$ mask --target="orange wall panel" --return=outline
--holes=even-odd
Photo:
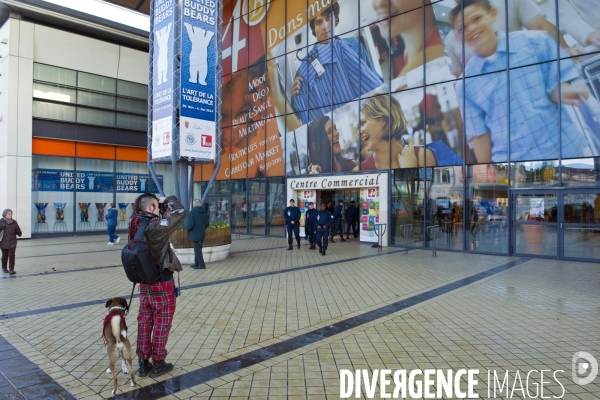
[[[55,156],[74,157],[75,155],[75,142],[51,139],[40,138],[34,137],[32,141],[32,154],[37,155],[46,155]]]
[[[106,159],[111,160],[115,160],[115,146],[111,145],[106,145],[90,143],[85,143],[79,142],[76,146],[76,153],[77,157],[82,158]]]
[[[122,161],[143,162],[147,162],[147,149],[145,148],[126,147],[122,146],[116,146],[116,159]]]

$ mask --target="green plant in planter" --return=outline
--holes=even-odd
[[[217,221],[210,222],[208,229],[223,229],[230,228],[230,225],[225,222],[226,221],[221,220],[217,220]]]

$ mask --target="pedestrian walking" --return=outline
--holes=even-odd
[[[116,241],[117,245],[121,240],[119,236],[115,234],[116,229],[118,222],[118,212],[115,207],[115,203],[110,203],[110,206],[105,218],[106,219],[108,235],[109,237],[109,241],[106,245],[114,245]]]
[[[342,242],[346,241],[343,236],[342,219],[343,215],[343,204],[344,204],[343,200],[339,200],[338,205],[335,207],[333,215],[334,223],[334,229],[331,236],[331,242],[334,243],[334,237],[339,234]]]
[[[330,228],[333,223],[333,216],[330,212],[326,210],[325,203],[321,203],[320,207],[320,211],[317,213],[316,220],[317,229],[316,234],[316,241],[319,248],[319,252],[324,256],[326,255],[326,251],[328,246],[328,239]]]
[[[11,209],[7,209],[2,212],[2,219],[0,219],[0,248],[2,252],[2,269],[3,273],[8,273],[12,275],[16,274],[15,269],[15,262],[17,242],[17,236],[22,237],[22,232],[16,220],[13,219],[13,213]]]
[[[284,210],[284,218],[286,222],[288,241],[289,246],[287,250],[293,250],[293,244],[292,231],[294,234],[297,242],[297,246],[299,250],[301,244],[300,241],[299,224],[301,213],[299,209],[295,205],[295,200],[291,199],[289,202],[290,206]]]
[[[200,199],[195,199],[193,203],[193,208],[186,219],[184,226],[187,230],[189,239],[194,242],[195,263],[191,267],[195,269],[206,269],[206,265],[203,256],[202,249],[206,231],[209,225],[209,216],[206,210],[206,207],[203,207]]]
[[[310,246],[310,250],[316,250],[316,227],[318,210],[315,209],[313,204],[311,201],[308,205],[308,209],[305,215],[305,220]]]
[[[357,223],[358,221],[358,209],[355,201],[351,201],[350,206],[346,209],[345,214],[346,222],[347,226],[346,235],[346,239],[349,239],[350,228],[352,228],[353,235],[354,239],[358,237]]]
[[[140,289],[137,340],[137,353],[139,361],[138,377],[145,377],[149,374],[154,378],[172,370],[174,365],[166,362],[167,353],[166,346],[176,306],[175,284],[173,278],[173,272],[182,270],[180,262],[170,248],[169,236],[181,225],[187,215],[186,210],[179,200],[174,196],[158,198],[152,194],[143,194],[136,199],[135,206],[137,212],[130,222],[128,232],[129,240],[133,239],[139,227],[146,227],[143,240],[148,243],[151,252],[160,268],[161,274],[160,278],[155,283],[140,283]]]

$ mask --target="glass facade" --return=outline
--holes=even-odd
[[[561,219],[596,215],[595,194],[570,198],[572,191],[598,187],[600,180],[600,59],[598,13],[583,0],[463,0],[377,0],[308,1],[273,0],[255,10],[234,7],[236,2],[225,0],[223,20],[222,166],[208,196],[212,219],[225,219],[240,233],[284,235],[282,212],[286,204],[286,181],[299,177],[379,173],[389,174],[388,195],[391,230],[387,230],[393,245],[418,247],[431,246],[433,239],[440,249],[502,254],[553,254],[567,258],[566,244],[577,250],[575,234],[556,231]],[[37,117],[92,124],[135,127],[137,116],[145,115],[145,86],[53,67],[35,65],[34,108]],[[557,209],[542,250],[526,246],[525,226],[543,223],[517,219],[518,212],[536,207],[538,197]],[[358,199],[361,192],[343,189],[313,194],[318,199]],[[196,198],[202,194],[215,166],[202,165],[194,190]],[[166,192],[172,189],[170,166],[158,165],[157,172],[165,177]],[[595,219],[580,218],[573,229],[593,228]],[[426,233],[429,227],[440,226],[440,235],[434,238]],[[112,167],[116,174],[131,167],[116,162]],[[87,196],[78,192],[71,201],[84,202]],[[114,195],[127,203],[127,195],[114,190]],[[110,163],[92,167],[110,169]]]
[[[148,170],[145,163],[97,159],[73,158],[33,155],[33,166],[32,196],[33,200],[32,219],[33,234],[48,233],[106,231],[105,213],[112,202],[119,211],[118,229],[126,229],[128,220],[133,211],[133,202],[142,193],[150,193],[158,194],[158,190],[149,177]],[[167,193],[174,193],[171,170],[161,166],[156,172]]]
[[[34,63],[33,102],[33,118],[52,120],[107,127],[116,127],[138,131],[147,131],[147,106],[148,86],[135,83],[38,63]]]

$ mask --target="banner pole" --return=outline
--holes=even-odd
[[[222,33],[220,27],[222,26],[223,10],[223,0],[218,0],[217,25],[216,31],[217,47],[216,45],[217,57],[215,83],[216,108],[215,111],[217,140],[215,162],[215,169],[210,179],[206,189],[202,195],[201,203],[204,204],[204,203],[217,176],[220,170],[221,164],[222,142],[222,134],[221,127],[222,117],[221,115],[222,103]]]
[[[154,46],[154,9],[153,4],[155,0],[151,0],[150,9],[150,22],[149,45],[149,68],[148,75],[149,73],[148,82],[148,118],[147,141],[147,166],[152,179],[154,182],[161,196],[165,198],[165,195],[152,164],[152,138],[153,126],[152,122],[153,114],[153,60],[154,54],[153,50]],[[150,193],[151,191],[151,184],[148,185]]]

